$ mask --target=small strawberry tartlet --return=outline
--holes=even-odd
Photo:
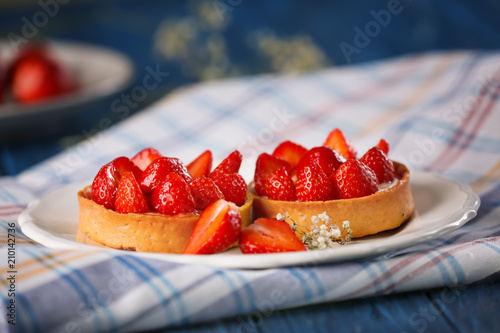
[[[370,235],[396,228],[412,216],[415,206],[410,186],[410,173],[405,165],[388,159],[389,145],[384,139],[358,159],[355,148],[339,129],[334,129],[329,135],[323,145],[309,149],[290,141],[285,141],[278,145],[272,154],[263,153],[257,158],[254,181],[249,187],[249,192],[253,194],[253,218],[269,218],[284,217],[300,237],[304,238],[304,234],[323,224],[341,230],[349,225],[349,239]],[[318,219],[319,215],[327,218]]]
[[[101,167],[92,184],[78,192],[79,210],[79,230],[77,234],[77,242],[120,249],[148,252],[206,254],[223,251],[237,244],[242,227],[250,225],[252,196],[247,193],[247,184],[238,172],[242,161],[242,156],[238,151],[234,151],[212,170],[212,153],[208,150],[204,152],[187,166],[178,158],[164,156],[152,148],[146,148],[130,159],[126,157],[119,157]]]

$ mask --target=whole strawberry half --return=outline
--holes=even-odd
[[[237,174],[220,174],[212,178],[214,182],[223,194],[226,201],[232,202],[238,206],[242,206],[245,202],[248,187],[244,179],[241,175]]]
[[[119,213],[125,214],[130,213],[143,213],[149,211],[149,207],[140,187],[133,173],[129,171],[123,173],[119,182],[116,194],[115,206],[115,210]]]
[[[303,156],[307,153],[307,149],[304,147],[291,141],[284,141],[277,146],[274,151],[272,155],[278,158],[285,160],[293,166],[296,166]]]
[[[237,150],[235,150],[222,161],[209,175],[211,179],[217,175],[224,174],[234,174],[238,173],[242,161],[242,157],[241,153]]]
[[[243,254],[266,253],[281,252],[306,251],[306,247],[291,228],[288,223],[276,219],[268,218],[260,218],[248,227],[242,229],[239,244],[240,249]]]
[[[340,129],[336,128],[330,132],[328,137],[323,145],[332,148],[340,154],[346,159],[356,158],[357,152],[353,144],[345,137],[343,133]]]
[[[135,164],[126,157],[119,157],[101,167],[94,179],[92,185],[92,200],[108,209],[115,209],[115,205],[116,193],[122,174],[128,171],[132,172],[137,177],[141,172]]]
[[[212,254],[226,250],[234,244],[239,238],[241,231],[241,215],[234,204],[221,199],[208,206],[201,214],[194,228],[189,241],[184,251],[184,254]]]
[[[313,164],[317,164],[323,171],[328,177],[331,174],[343,163],[344,159],[341,155],[329,147],[323,146],[315,147],[309,150],[302,158],[297,165],[296,169],[297,175],[305,166],[309,166]]]
[[[335,193],[334,188],[329,178],[322,169],[315,163],[304,167],[299,172],[296,184],[296,193],[298,201],[304,202],[307,201],[326,201],[335,199]]]
[[[375,173],[362,162],[356,159],[349,159],[340,166],[331,177],[335,184],[337,195],[340,199],[348,199],[362,197],[373,194],[378,190],[377,179]]]
[[[131,159],[132,163],[133,161],[143,172],[149,165],[149,164],[158,158],[162,156],[159,151],[153,148],[145,148],[139,152],[133,157]]]
[[[261,196],[267,196],[267,188],[266,186],[269,175],[275,171],[284,167],[290,175],[291,175],[293,167],[286,161],[266,153],[261,153],[256,161],[256,165],[254,177],[254,182],[256,193]]]
[[[370,168],[376,175],[378,184],[385,182],[389,182],[393,180],[395,176],[395,171],[393,162],[389,159],[385,153],[378,147],[371,147],[360,159],[360,161]]]
[[[152,193],[150,198],[151,204],[155,211],[162,213],[162,214],[173,215],[184,213],[194,212],[196,209],[196,205],[187,183],[184,178],[175,172],[171,172],[157,185]]]
[[[278,200],[289,201],[293,201],[297,200],[296,192],[295,191],[295,187],[291,178],[291,177],[284,166],[283,168],[276,170],[268,177],[266,186],[267,188],[267,195],[269,199]]]
[[[212,154],[210,150],[206,150],[190,163],[188,164],[187,169],[192,178],[196,178],[202,176],[208,176],[212,167],[212,163],[213,159]]]
[[[206,208],[210,204],[220,199],[224,199],[224,195],[214,182],[213,180],[209,178],[204,176],[199,177],[195,178],[189,184],[190,189],[197,209],[202,210]]]
[[[176,158],[168,157],[159,157],[152,162],[148,166],[142,173],[138,180],[139,183],[143,192],[147,195],[151,194],[161,181],[170,173],[176,173],[182,177],[185,181],[191,181],[192,179],[188,172],[186,168],[180,159]]]

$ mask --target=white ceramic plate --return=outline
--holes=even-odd
[[[332,249],[300,252],[268,254],[244,255],[236,248],[216,255],[181,255],[152,253],[126,252],[135,255],[186,263],[198,263],[219,267],[256,269],[295,265],[310,265],[368,257],[407,247],[435,238],[459,228],[475,216],[480,204],[480,198],[466,186],[430,173],[413,172],[411,176],[411,185],[416,205],[416,212],[412,218],[397,229],[354,240],[350,243]],[[55,191],[42,198],[31,203],[19,218],[21,230],[29,237],[43,245],[52,248],[97,249],[95,247],[78,243],[74,241],[78,225],[78,206],[76,192],[89,183],[81,183],[66,186]],[[103,251],[122,251],[111,249],[103,249]]]
[[[70,42],[49,41],[48,46],[53,55],[73,72],[79,85],[79,89],[75,92],[36,103],[32,105],[22,105],[11,101],[0,105],[0,135],[2,139],[17,135],[30,135],[33,130],[49,127],[55,120],[64,118],[68,119],[77,112],[85,110],[77,106],[118,92],[131,82],[134,72],[133,62],[126,56],[113,50],[103,47],[94,45]],[[11,60],[15,54],[9,43],[5,41],[0,41],[0,50],[4,51],[1,58],[4,68]]]

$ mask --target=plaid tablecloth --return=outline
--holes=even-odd
[[[258,312],[267,316],[279,309],[444,286],[465,286],[500,271],[500,106],[498,102],[500,82],[500,54],[491,52],[452,52],[415,55],[352,67],[335,68],[299,75],[246,77],[192,86],[179,91],[109,129],[105,117],[101,123],[101,131],[61,154],[13,178],[0,178],[0,257],[2,313],[0,320],[0,331],[51,332],[132,331],[170,327]],[[17,222],[18,216],[30,202],[66,184],[91,179],[103,164],[120,155],[131,156],[144,147],[152,146],[169,156],[177,156],[187,162],[206,149],[212,149],[217,162],[234,149],[239,149],[246,159],[254,159],[260,151],[270,151],[281,141],[289,139],[308,147],[320,145],[333,127],[340,127],[362,153],[382,137],[391,143],[391,158],[404,162],[413,170],[432,172],[468,185],[481,196],[481,206],[477,217],[458,230],[422,244],[391,252],[378,258],[306,267],[276,268],[259,270],[223,269],[200,265],[174,263],[167,260],[142,258],[123,252],[101,250],[51,249],[40,245],[24,236]],[[124,116],[129,112],[125,102],[110,106],[110,110]],[[9,234],[15,234],[15,248],[9,244]],[[8,258],[15,253],[15,263]]]

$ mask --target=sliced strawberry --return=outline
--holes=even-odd
[[[122,174],[128,171],[133,172],[135,176],[141,172],[134,163],[130,161],[127,157],[119,157],[101,167],[94,179],[92,185],[92,200],[108,209],[114,209],[115,205],[116,193]]]
[[[344,160],[342,156],[331,148],[324,146],[316,147],[309,150],[303,157],[298,164],[296,168],[297,175],[306,166],[310,166],[313,164],[317,164],[323,171],[328,177],[331,174],[342,164]]]
[[[146,169],[149,164],[158,158],[163,156],[159,153],[159,151],[153,148],[145,148],[139,152],[133,157],[131,159],[132,163],[133,162],[143,171]]]
[[[131,170],[136,178],[136,179],[140,177],[142,173],[142,170],[134,163],[128,158],[126,157],[119,157],[112,161],[112,162],[120,174],[121,175],[126,172]]]
[[[239,244],[240,249],[243,254],[264,253],[302,251],[306,251],[306,247],[291,228],[288,223],[276,219],[268,218],[260,218],[248,227],[242,229]]]
[[[212,154],[210,150],[207,150],[201,154],[187,166],[187,169],[192,178],[196,178],[202,176],[207,176],[210,172],[212,165]]]
[[[214,182],[213,180],[204,176],[201,176],[194,179],[189,184],[190,189],[196,204],[196,209],[203,210],[210,204],[220,199],[224,199],[224,195]]]
[[[174,215],[184,213],[194,212],[196,209],[196,205],[187,183],[184,178],[175,172],[171,172],[156,186],[151,196],[151,205],[156,211],[163,214]]]
[[[375,193],[378,189],[377,178],[374,172],[363,163],[361,161],[354,159],[349,159],[341,165],[331,177],[335,182],[337,194],[340,199],[348,199],[362,197]]]
[[[140,185],[143,192],[147,195],[151,194],[161,181],[170,173],[175,173],[179,174],[182,178],[188,182],[192,180],[192,179],[182,161],[176,158],[168,157],[160,157],[155,160],[144,170],[142,174],[138,179]]]
[[[221,199],[210,205],[202,212],[194,228],[189,241],[184,251],[184,254],[212,254],[226,250],[234,244],[239,238],[241,231],[241,215],[234,204]]]
[[[343,133],[340,129],[336,128],[337,129],[332,130],[323,145],[329,147],[333,149],[343,156],[344,158],[348,159],[352,158],[356,158],[357,152],[355,148],[350,141],[346,139]]]
[[[267,188],[267,195],[269,199],[278,200],[289,201],[293,201],[297,200],[295,189],[293,182],[290,175],[287,171],[285,167],[276,170],[268,177],[266,186]]]
[[[308,165],[301,169],[298,175],[296,186],[296,193],[298,201],[326,201],[335,199],[335,191],[329,178],[321,168],[317,164],[313,163],[312,165]]]
[[[263,196],[267,196],[267,190],[266,186],[269,175],[276,170],[280,169],[285,167],[288,173],[291,174],[293,167],[289,163],[284,160],[278,158],[266,153],[261,153],[256,162],[256,167],[254,177],[255,189],[258,195]]]
[[[241,175],[237,174],[219,174],[213,178],[214,182],[224,195],[224,199],[234,203],[238,206],[242,206],[245,202],[247,191],[247,185],[244,179]]]
[[[393,163],[382,150],[378,147],[373,147],[366,152],[360,159],[360,161],[370,168],[375,174],[377,178],[378,184],[385,182],[389,182],[393,180],[395,176],[395,171]]]
[[[241,153],[237,150],[235,150],[220,163],[209,175],[210,179],[220,174],[234,174],[238,173],[242,161],[242,157]]]
[[[272,155],[276,157],[280,158],[288,162],[291,166],[296,166],[304,155],[307,153],[307,149],[300,145],[290,141],[284,141],[276,147]]]
[[[389,143],[384,139],[380,139],[379,144],[378,142],[377,147],[381,149],[386,155],[388,155],[390,146],[389,147]]]
[[[149,208],[147,202],[133,173],[134,172],[127,171],[122,174],[116,193],[115,210],[119,213],[125,214],[130,213],[143,213],[149,211]]]

